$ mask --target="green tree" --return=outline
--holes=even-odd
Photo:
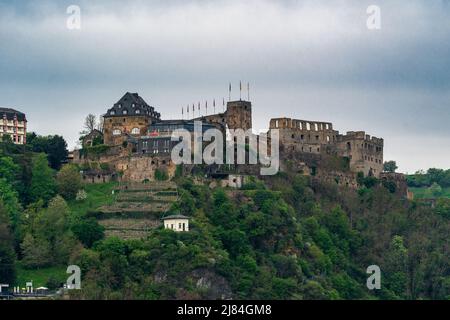
[[[39,238],[34,237],[31,233],[27,233],[21,245],[21,248],[23,257],[22,261],[23,265],[27,268],[36,268],[50,266],[52,261],[51,258],[50,245],[45,239]]]
[[[0,178],[0,200],[3,204],[6,211],[9,215],[13,228],[15,228],[17,224],[18,220],[18,215],[20,211],[20,205],[18,199],[18,194],[8,182],[5,178]]]
[[[442,193],[442,188],[438,183],[434,182],[428,189],[429,192],[431,196],[435,197],[439,197]]]
[[[435,212],[439,215],[445,218],[450,219],[450,199],[446,198],[439,198],[437,201],[435,209]]]
[[[435,183],[440,184],[441,181],[444,177],[445,179],[445,172],[443,169],[431,168],[429,170],[428,168],[427,174],[429,177],[431,183]]]
[[[28,231],[21,246],[24,258],[24,264],[28,267],[39,267],[51,265],[58,265],[67,263],[69,257],[76,245],[76,241],[70,229],[69,220],[69,208],[63,197],[57,196],[50,201],[47,209],[40,209],[29,224]]]
[[[18,165],[14,163],[13,159],[11,157],[3,156],[2,157],[0,153],[0,178],[2,178],[12,185],[16,183],[17,176],[20,169]]]
[[[16,276],[15,263],[16,256],[15,258],[13,236],[12,238],[10,220],[6,209],[3,205],[2,201],[0,199],[0,283],[13,284]]]
[[[53,258],[53,262],[57,264],[67,262],[70,252],[71,247],[75,245],[74,238],[70,230],[69,219],[69,208],[63,197],[57,196],[49,202],[48,208],[39,215],[38,215],[35,228],[36,234],[45,239],[49,242]]]
[[[13,142],[11,136],[8,134],[4,134],[2,137],[2,142],[6,144],[12,144]]]
[[[57,175],[57,179],[58,193],[67,200],[75,199],[77,193],[82,187],[82,182],[80,174],[78,168],[74,165],[69,164],[63,166]]]
[[[406,247],[404,246],[403,237],[397,235],[393,237],[385,259],[386,263],[385,267],[381,266],[384,272],[388,288],[392,291],[399,297],[406,297],[407,279],[408,281],[407,267],[408,251]]]
[[[385,172],[389,172],[394,173],[398,168],[396,161],[390,160],[392,161],[388,161],[384,162],[384,170]]]
[[[30,136],[31,140],[27,143],[31,146],[33,152],[39,153],[43,153],[47,154],[48,160],[51,167],[56,170],[59,170],[61,166],[63,161],[66,160],[68,155],[67,144],[63,137],[58,135],[50,136],[38,136]]]
[[[85,247],[90,248],[96,242],[104,238],[104,227],[99,224],[95,218],[91,218],[87,219],[84,219],[75,223],[71,228],[73,232]]]
[[[46,155],[41,153],[34,156],[32,163],[32,175],[30,191],[30,197],[32,202],[35,202],[41,199],[47,202],[55,195],[56,191],[56,183],[54,177],[54,173],[52,169],[48,166],[48,161]]]

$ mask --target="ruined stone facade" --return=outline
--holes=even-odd
[[[289,152],[314,154],[319,156],[323,154],[349,158],[349,164],[351,172],[362,172],[366,176],[373,176],[378,177],[383,170],[383,151],[384,143],[383,139],[373,137],[366,135],[364,131],[352,132],[348,132],[344,135],[333,129],[332,123],[293,119],[287,118],[275,118],[270,120],[270,129],[278,129],[280,134],[280,144],[284,153]]]
[[[278,129],[280,134],[280,142],[286,150],[308,153],[319,154],[326,151],[330,152],[330,147],[334,152],[336,149],[337,136],[339,135],[338,131],[333,130],[332,124],[327,122],[321,122],[301,120],[286,118],[276,118],[270,120],[270,129]]]
[[[404,198],[406,198],[410,200],[413,200],[413,193],[408,190],[407,180],[406,179],[405,175],[401,173],[383,172],[380,175],[380,179],[383,183],[387,182],[389,183],[393,183],[395,186],[395,193]]]
[[[383,153],[384,143],[383,139],[369,136],[363,131],[356,132],[349,132],[345,135],[339,135],[337,144],[338,148],[338,155],[349,158],[351,170],[355,172],[363,172],[365,176],[372,176],[379,177],[381,172],[383,171]]]

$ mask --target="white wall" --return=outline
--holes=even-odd
[[[176,231],[176,232],[189,231],[189,219],[170,219],[168,220],[164,220],[164,225],[166,229],[170,229]],[[183,228],[183,223],[184,225],[184,231]]]

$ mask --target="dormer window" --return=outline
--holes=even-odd
[[[127,113],[127,110],[123,110],[123,114],[126,115],[127,115],[128,111]]]
[[[132,107],[133,108],[135,108],[135,104],[133,102]]]
[[[140,114],[140,110],[136,110],[135,112],[136,114]]]
[[[121,104],[118,104],[118,105],[119,110],[122,106]]]
[[[115,115],[115,111],[113,109],[110,113],[111,115]]]

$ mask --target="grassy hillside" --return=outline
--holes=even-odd
[[[82,216],[89,212],[96,210],[102,206],[107,205],[111,205],[114,201],[114,196],[112,193],[113,189],[118,185],[116,182],[112,182],[108,183],[86,184],[84,188],[87,194],[87,198],[82,201],[71,200],[73,201],[68,202],[70,209],[73,214],[77,216]]]
[[[34,288],[43,287],[41,286],[47,287],[49,280],[54,279],[56,283],[65,283],[68,276],[70,276],[66,272],[67,266],[53,267],[36,269],[32,270],[26,269],[19,263],[17,265],[17,275],[16,286],[25,287],[26,282],[32,281]]]
[[[409,189],[414,195],[414,199],[424,199],[445,198],[450,198],[450,187],[444,188],[442,188],[442,192],[441,193],[437,195],[432,192],[429,187],[418,187],[420,188],[414,187],[409,188]]]

